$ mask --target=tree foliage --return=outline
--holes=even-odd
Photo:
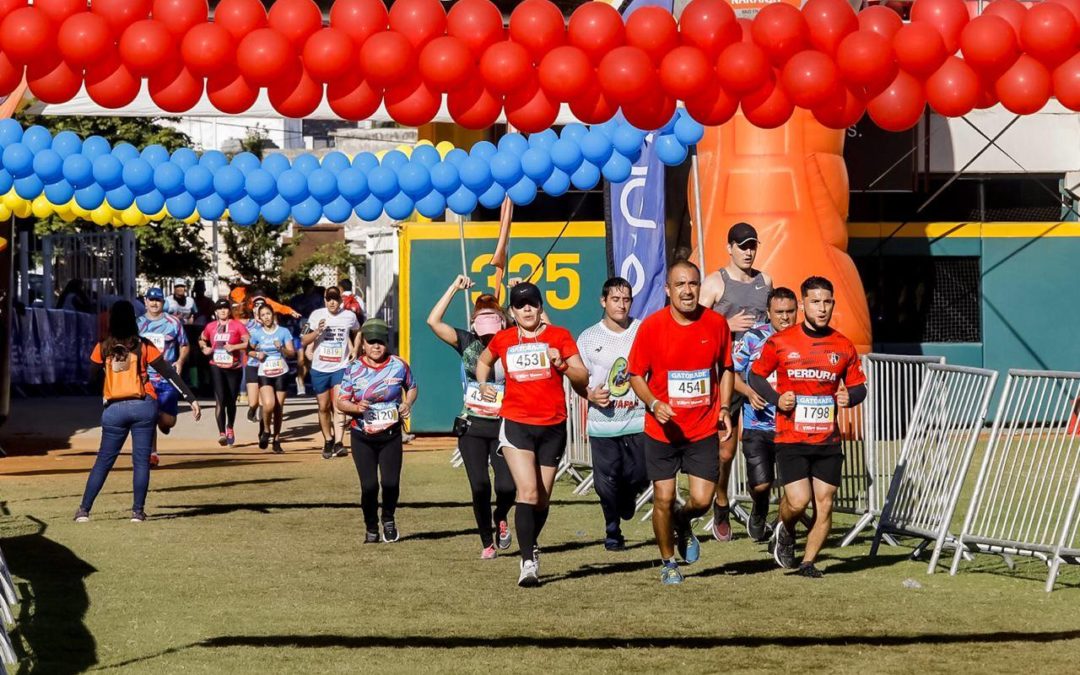
[[[363,273],[366,266],[366,261],[364,257],[351,251],[347,242],[332,242],[319,247],[305,259],[289,277],[287,283],[291,286],[299,287],[303,279],[312,276],[313,271],[320,269],[332,271],[334,279],[333,283],[340,279],[348,277],[353,274],[353,270]]]
[[[271,224],[260,218],[255,224],[249,227],[239,226],[229,221],[221,230],[225,250],[236,272],[254,285],[267,289],[276,290],[281,280],[283,261],[291,255],[300,238],[295,238],[287,244],[280,235],[280,227]]]

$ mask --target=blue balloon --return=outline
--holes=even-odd
[[[563,127],[560,137],[562,139],[579,142],[588,133],[589,129],[584,125],[577,122],[573,122]]]
[[[400,192],[397,175],[394,170],[381,166],[373,169],[368,173],[367,179],[370,192],[381,201],[385,202],[391,199]]]
[[[170,161],[185,170],[187,170],[197,165],[199,160],[195,152],[189,148],[179,148],[172,153]]]
[[[81,207],[89,211],[101,206],[105,199],[105,193],[103,189],[95,183],[85,188],[75,191],[75,197],[76,203]]]
[[[11,144],[21,142],[24,133],[22,125],[14,119],[10,118],[0,120],[0,147],[6,147]]]
[[[528,144],[530,148],[546,149],[550,150],[551,146],[559,139],[558,135],[554,130],[550,128],[538,133],[532,134],[528,137]]]
[[[337,198],[339,194],[337,187],[337,180],[335,175],[327,169],[320,168],[312,172],[307,176],[308,190],[311,196],[320,202],[320,204],[327,204]]]
[[[44,193],[47,199],[52,203],[56,205],[60,205],[68,203],[74,197],[74,189],[66,180],[61,180],[45,186]]]
[[[291,164],[287,156],[278,153],[274,153],[264,157],[261,164],[262,169],[272,175],[275,179],[280,176],[283,172],[291,168]]]
[[[543,184],[542,188],[545,193],[551,196],[557,197],[566,193],[569,189],[571,184],[570,175],[565,172],[558,169],[554,169],[551,175]]]
[[[93,170],[93,165],[91,160],[80,154],[73,154],[63,160],[63,174],[65,179],[73,185],[76,189],[80,189],[94,183]]]
[[[396,150],[391,150],[384,155],[380,163],[381,166],[395,171],[406,164],[409,161],[407,156],[403,152]]]
[[[170,198],[180,193],[184,190],[184,170],[170,161],[166,161],[156,166],[154,170],[154,187],[163,194],[166,198]]]
[[[352,214],[352,207],[348,200],[340,196],[323,206],[323,212],[326,218],[334,223],[344,223]]]
[[[380,165],[379,162],[375,155],[369,152],[361,152],[355,156],[352,164],[354,168],[356,168],[366,173]]]
[[[9,172],[3,169],[0,169],[0,195],[5,194],[13,187],[14,179]]]
[[[597,125],[592,125],[591,130],[599,132],[603,134],[610,140],[612,139],[617,129],[626,122],[618,117],[616,117]]]
[[[55,183],[63,178],[63,158],[55,151],[51,149],[47,149],[35,154],[33,158],[33,172],[46,184]]]
[[[462,164],[459,169],[459,175],[463,185],[476,194],[480,194],[487,190],[492,184],[493,180],[488,162],[485,158],[469,156]]]
[[[169,213],[173,218],[182,219],[188,218],[195,212],[196,206],[196,201],[189,193],[182,192],[166,200],[166,207]]]
[[[521,178],[523,174],[521,165],[520,156],[511,152],[499,150],[490,160],[490,169],[492,177],[501,187],[508,188],[517,183]]]
[[[122,141],[112,148],[111,154],[125,164],[129,161],[136,159],[140,157],[139,152],[133,145]]]
[[[674,135],[679,142],[685,146],[691,146],[697,144],[703,137],[705,131],[705,127],[688,116],[681,116],[676,122],[674,128]]]
[[[106,198],[109,204],[116,210],[122,210],[127,208],[135,202],[135,195],[125,186],[121,186],[111,190],[106,193]]]
[[[470,157],[478,158],[484,160],[488,160],[495,155],[498,150],[495,145],[487,141],[481,141],[473,145],[469,153]]]
[[[362,170],[358,168],[351,167],[341,171],[337,175],[337,186],[339,194],[353,205],[357,205],[369,196],[370,192],[368,186],[367,174]]]
[[[145,147],[141,153],[141,158],[148,162],[151,166],[156,168],[157,166],[170,160],[170,156],[168,150],[161,145],[157,144],[152,144]]]
[[[238,168],[231,166],[227,166],[220,169],[214,173],[213,185],[216,193],[229,204],[243,196],[245,183],[245,176]],[[128,166],[125,166],[125,182],[127,182],[126,177]]]
[[[134,194],[139,195],[145,193],[153,189],[153,169],[148,162],[137,157],[125,162],[122,174],[124,183]]]
[[[52,147],[62,158],[74,154],[80,153],[82,150],[83,143],[79,136],[70,130],[60,131],[53,139]]]
[[[273,199],[277,194],[277,186],[276,179],[266,170],[259,168],[248,173],[245,180],[245,190],[248,196],[258,204],[262,205]]]
[[[485,208],[492,209],[499,208],[505,197],[505,190],[497,184],[492,184],[485,192],[479,196],[478,200]]]
[[[89,159],[94,160],[98,157],[109,154],[111,154],[112,149],[110,143],[104,137],[94,135],[87,138],[82,142],[82,148],[81,153]]]
[[[476,209],[478,202],[476,195],[465,186],[462,186],[447,198],[447,206],[455,213],[461,215],[469,215]]]
[[[158,190],[152,190],[144,194],[137,196],[135,202],[140,211],[147,216],[151,216],[157,214],[165,205],[165,198]]]
[[[658,158],[665,164],[669,166],[675,166],[680,164],[686,159],[688,152],[687,148],[683,145],[672,135],[662,135],[656,139],[654,148]]]
[[[14,187],[17,194],[24,199],[31,200],[42,194],[45,186],[43,182],[35,175],[31,175],[14,180]]]
[[[410,160],[412,162],[417,162],[429,169],[440,162],[441,158],[438,151],[433,146],[427,145],[418,145],[413,149]]]
[[[201,219],[210,220],[217,220],[222,217],[227,206],[224,200],[215,193],[213,193],[197,201],[197,209]]]
[[[245,174],[253,170],[261,167],[261,162],[252,152],[240,152],[231,159],[230,165]],[[232,209],[230,208],[230,214]]]
[[[99,156],[93,160],[93,165],[92,172],[95,181],[107,190],[113,189],[123,184],[122,172],[123,170],[123,164],[116,158],[109,154]]]
[[[398,170],[398,183],[402,192],[412,199],[418,199],[429,193],[432,189],[430,174],[426,166],[418,162],[410,161]]]
[[[600,169],[591,163],[586,161],[571,175],[571,182],[578,190],[589,190],[596,186],[600,179],[601,175]]]
[[[458,169],[456,166],[447,162],[439,162],[431,168],[430,173],[432,187],[440,193],[447,197],[454,193],[461,185],[461,181]]]
[[[280,194],[261,206],[261,214],[263,218],[272,224],[279,224],[285,222],[289,217],[291,213],[291,205]]]
[[[48,129],[39,125],[35,125],[28,128],[24,133],[22,139],[22,143],[34,153],[50,148],[52,144],[52,136]]]
[[[428,218],[435,218],[443,216],[446,210],[446,200],[444,196],[436,190],[432,190],[431,192],[416,203],[416,210],[422,215]]]
[[[678,109],[673,113],[670,119],[658,131],[659,134],[664,135],[673,133],[675,125],[680,117]]]
[[[315,225],[322,217],[322,206],[313,196],[308,198],[292,207],[292,216],[299,224],[305,227],[309,227]]]
[[[602,132],[594,129],[587,134],[580,142],[581,152],[584,158],[593,164],[600,166],[604,164],[611,155],[613,150],[611,140]]]
[[[277,192],[291,205],[296,205],[308,198],[309,194],[306,175],[295,169],[290,169],[283,172],[277,179]]]
[[[549,151],[544,148],[531,148],[522,155],[521,164],[522,169],[525,175],[535,183],[543,183],[554,169],[554,166]]]
[[[185,190],[191,194],[196,200],[204,199],[213,193],[213,173],[206,167],[199,165],[185,171],[184,184]],[[200,207],[200,214],[203,212]]]
[[[635,128],[628,124],[622,124],[616,130],[612,138],[612,140],[615,150],[620,154],[626,157],[632,156],[635,152],[639,151],[645,139],[645,133]]]
[[[537,184],[527,177],[523,177],[520,181],[508,190],[507,194],[511,200],[515,205],[522,206],[527,205],[534,201],[537,195]]]
[[[602,168],[602,174],[610,183],[621,183],[629,179],[632,169],[632,163],[625,157],[617,153],[612,155]]]
[[[385,203],[384,207],[387,215],[394,220],[401,221],[407,219],[414,212],[415,206],[414,201],[404,194],[399,192],[395,197]]]
[[[373,195],[371,195],[365,199],[355,208],[354,213],[360,218],[365,221],[370,222],[377,220],[383,213],[383,203]]]
[[[332,151],[323,156],[321,163],[322,168],[336,174],[352,165],[346,155],[339,151]]]
[[[502,152],[509,152],[519,156],[525,152],[529,147],[528,141],[522,134],[515,132],[511,132],[501,137],[498,142],[498,150]]]
[[[199,159],[199,165],[213,172],[229,164],[228,158],[222,152],[215,150],[210,150],[204,152]],[[200,207],[200,215],[202,211]]]
[[[554,143],[551,149],[550,155],[553,163],[557,168],[569,174],[576,170],[580,166],[583,159],[579,143],[575,140],[564,138]]]
[[[22,143],[14,143],[4,148],[2,155],[0,157],[4,169],[10,173],[15,178],[21,178],[26,177],[33,173],[33,169],[34,153]]]
[[[256,223],[261,212],[259,204],[250,198],[245,196],[233,202],[229,206],[229,218],[240,226],[250,226]]]
[[[319,159],[309,153],[304,153],[296,157],[293,161],[292,168],[306,176],[320,167]]]
[[[464,150],[460,148],[454,148],[448,152],[444,160],[444,162],[452,165],[460,169],[461,165],[470,155]]]

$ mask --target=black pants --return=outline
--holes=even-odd
[[[353,429],[351,433],[352,443],[352,457],[357,470],[361,486],[361,503],[366,527],[369,531],[377,529],[379,524],[379,493],[381,484],[382,496],[382,522],[393,522],[400,491],[400,478],[403,454],[401,427],[397,426],[375,435],[368,435],[361,430]]]
[[[620,520],[632,518],[637,497],[649,484],[646,472],[643,433],[615,437],[589,437],[592,458],[594,486],[600,501],[605,521],[606,537],[614,539],[621,537]]]
[[[504,457],[496,453],[499,447],[498,431],[500,421],[469,417],[470,426],[465,435],[459,437],[458,447],[462,457],[471,489],[473,512],[484,548],[492,545],[494,541],[494,526],[499,522],[505,520],[515,500],[516,488]],[[494,472],[495,506],[493,513],[491,496],[492,484],[488,468],[489,463]]]
[[[236,402],[240,391],[242,374],[241,369],[228,369],[211,366],[211,373],[216,403],[216,419],[219,433],[225,433],[227,428],[233,428],[236,417]]]

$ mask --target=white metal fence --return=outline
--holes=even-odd
[[[8,626],[14,626],[15,620],[12,609],[18,602],[18,596],[7,564],[2,552],[0,550],[0,671],[4,671],[2,664],[17,664],[18,660],[11,640],[8,633]]]

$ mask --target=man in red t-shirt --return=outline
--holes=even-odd
[[[691,527],[691,520],[705,513],[711,505],[719,472],[719,442],[731,436],[730,404],[733,388],[731,331],[722,315],[698,305],[701,280],[699,268],[684,259],[671,265],[665,287],[671,305],[650,315],[642,322],[629,355],[630,384],[649,412],[645,422],[645,453],[648,477],[654,483],[653,527],[662,558],[661,583],[678,584],[684,579],[673,556],[676,540],[680,555],[687,564],[697,561],[701,550]],[[683,506],[676,506],[676,474],[681,470],[689,476],[690,498]]]
[[[829,326],[835,304],[832,282],[822,277],[809,277],[801,286],[804,321],[771,336],[764,345],[760,357],[752,366],[749,384],[758,394],[777,407],[775,440],[778,475],[784,490],[779,519],[770,547],[776,562],[783,568],[795,568],[795,525],[804,515],[810,503],[814,503],[814,522],[808,534],[802,563],[798,567],[798,574],[817,579],[823,575],[813,564],[831,529],[833,499],[841,482],[844,457],[836,419],[837,407],[851,407],[863,402],[867,392],[859,356],[852,342]],[[775,390],[766,378],[774,372],[778,378]]]

